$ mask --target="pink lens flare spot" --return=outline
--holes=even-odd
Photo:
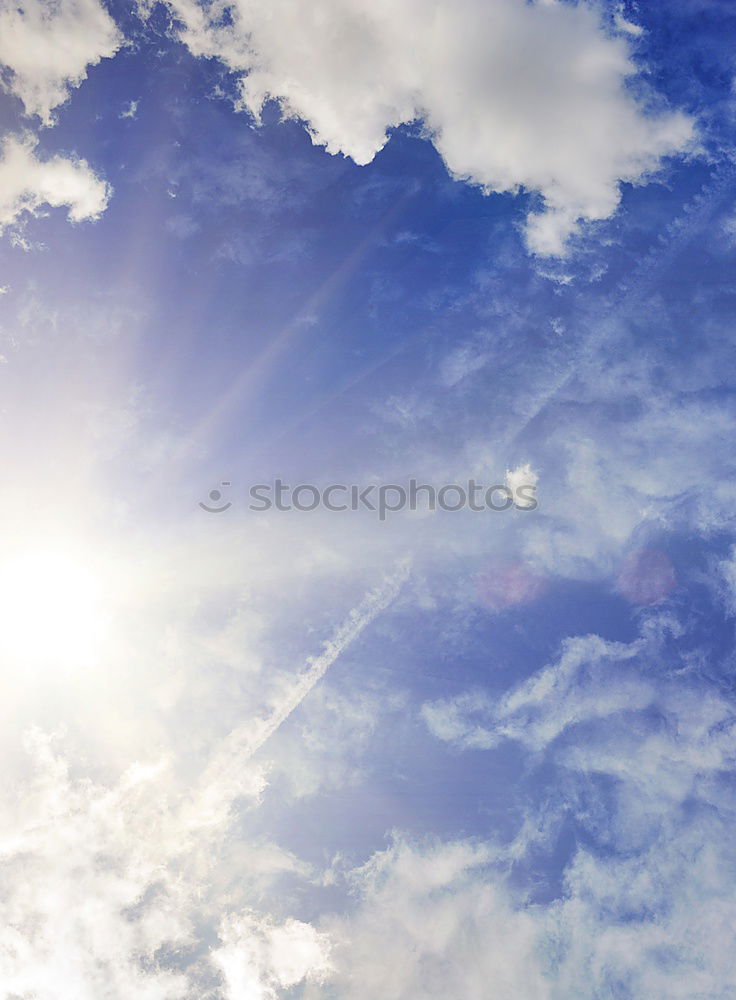
[[[675,569],[669,557],[662,551],[651,549],[641,549],[631,553],[625,560],[618,575],[618,590],[626,600],[633,604],[642,605],[653,605],[662,600],[672,592],[676,586],[677,580]]]
[[[547,579],[532,570],[528,565],[521,563],[506,563],[491,567],[478,577],[477,584],[481,603],[490,611],[501,611],[515,606],[528,604],[537,600],[546,592],[548,584]]]

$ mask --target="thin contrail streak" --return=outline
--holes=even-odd
[[[306,668],[291,687],[286,696],[273,712],[265,718],[248,721],[235,728],[224,740],[205,771],[202,781],[202,798],[207,801],[207,811],[228,806],[237,795],[248,763],[253,756],[276,732],[298,707],[337,659],[376,617],[393,602],[408,577],[410,569],[409,560],[402,560],[392,572],[355,607],[326,643],[318,657],[308,659]]]

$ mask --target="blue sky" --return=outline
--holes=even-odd
[[[736,995],[733,821],[736,817],[733,628],[736,600],[734,337],[736,13],[726,0],[627,3],[500,0],[353,0],[118,3],[31,0],[0,4],[0,288],[0,403],[4,485],[0,495],[0,660],[4,675],[0,992],[10,1000],[288,1000],[447,1000],[725,1000]],[[252,511],[248,490],[279,478],[290,485],[478,484],[536,487],[537,509],[498,511]],[[214,488],[227,511],[202,511]]]

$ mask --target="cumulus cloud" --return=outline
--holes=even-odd
[[[22,101],[28,115],[38,115],[45,124],[52,124],[52,111],[68,98],[71,88],[78,86],[86,78],[88,66],[97,64],[102,58],[113,56],[123,41],[114,22],[99,0],[27,0],[21,5],[5,1],[0,7],[0,63],[6,67],[6,87]]]
[[[84,159],[77,160],[58,155],[42,161],[35,153],[36,141],[32,136],[9,136],[4,140],[0,162],[0,230],[17,222],[24,213],[39,214],[43,206],[56,207],[67,207],[69,219],[74,222],[95,219],[106,209],[110,193],[109,186],[97,176]]]
[[[559,255],[580,221],[609,218],[619,203],[619,182],[637,182],[658,166],[662,157],[685,150],[693,136],[693,122],[682,113],[643,108],[627,85],[635,70],[624,31],[608,35],[591,6],[552,2],[528,4],[518,0],[464,0],[454,3],[383,0],[379,2],[322,0],[306,5],[280,0],[270,4],[221,0],[205,7],[192,0],[169,0],[170,7],[182,24],[182,38],[196,56],[216,56],[240,76],[240,105],[257,118],[268,99],[278,100],[285,115],[303,120],[314,142],[366,165],[384,145],[390,129],[419,119],[453,175],[494,192],[537,191],[544,204],[528,216],[526,230],[529,247],[539,254]]]

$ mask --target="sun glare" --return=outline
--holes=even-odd
[[[57,667],[89,666],[93,663],[105,631],[106,621],[104,580],[92,561],[82,554],[61,549],[16,553],[4,560],[0,570],[0,646],[5,666],[26,665]]]

